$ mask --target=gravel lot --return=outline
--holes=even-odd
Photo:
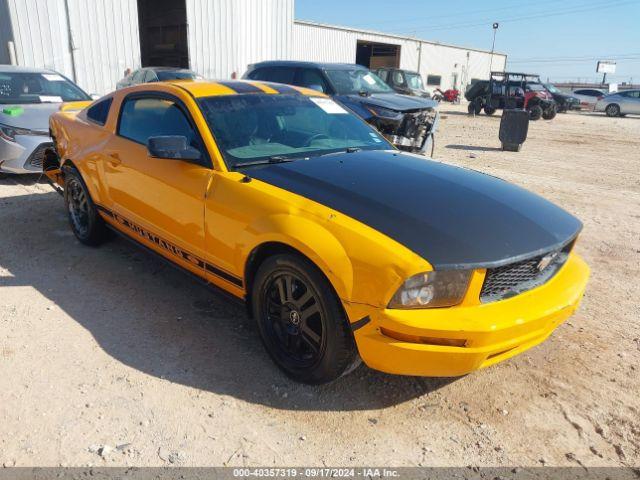
[[[497,149],[499,117],[467,117],[464,107],[442,105],[443,117],[435,155],[438,160],[491,173],[542,194],[581,218],[586,226],[576,247],[592,267],[592,277],[581,309],[544,344],[500,365],[457,379],[426,379],[390,376],[362,368],[331,385],[315,388],[293,384],[271,364],[242,308],[216,297],[189,278],[120,238],[98,249],[81,246],[70,233],[61,198],[45,184],[27,178],[0,180],[0,466],[168,465],[368,465],[580,465],[593,466],[640,465],[640,117],[612,119],[594,114],[562,114],[552,121],[532,122],[528,140],[520,153],[505,153]]]

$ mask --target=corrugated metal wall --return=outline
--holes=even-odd
[[[245,72],[248,64],[264,60],[289,58],[292,33],[294,0],[187,0],[188,39],[191,68],[208,78],[229,78],[234,71],[240,76]]]
[[[18,65],[53,69],[72,79],[74,71],[70,45],[74,46],[76,82],[89,93],[105,93],[115,88],[115,82],[121,78],[126,67],[137,68],[140,63],[137,5],[136,0],[63,0],[1,0],[9,14]],[[66,5],[67,5],[72,35],[72,44],[69,38],[69,23],[67,19]],[[7,49],[5,41],[3,49]]]
[[[335,62],[355,62],[357,40],[362,40],[401,45],[400,67],[419,71],[426,80],[427,75],[441,75],[443,89],[451,86],[454,73],[458,75],[458,85],[471,78],[488,78],[490,57],[487,52],[442,45],[394,36],[294,21],[294,0],[186,0],[188,31],[188,43],[191,68],[208,78],[229,78],[234,71],[241,77],[249,64],[269,59],[290,59]],[[18,65],[51,68],[73,78],[75,64],[76,82],[89,93],[105,93],[113,89],[127,67],[134,69],[140,67],[140,48],[138,24],[137,0],[0,0],[0,12],[9,12],[0,19],[2,47],[0,62],[8,63],[7,40],[13,36]],[[496,71],[504,68],[507,56],[495,54],[493,66]],[[72,60],[70,44],[74,44],[74,62]],[[69,29],[73,38],[69,40]]]
[[[464,88],[471,79],[485,79],[489,77],[491,54],[488,52],[394,36],[306,22],[296,21],[293,27],[292,59],[299,60],[354,63],[356,58],[356,48],[358,40],[391,44],[400,46],[400,67],[409,70],[419,71],[426,83],[427,75],[441,75],[441,89],[453,87],[454,74],[457,75],[458,86]],[[506,54],[493,54],[493,70],[504,70],[506,63]]]

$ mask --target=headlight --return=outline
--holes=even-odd
[[[14,127],[8,125],[0,124],[0,137],[10,141],[15,142],[15,136],[20,135],[30,135],[34,134],[30,130]]]
[[[433,271],[415,275],[406,280],[394,295],[389,303],[388,308],[395,309],[430,308],[451,306],[459,304],[462,300],[467,290],[472,270],[449,270],[447,271]]]
[[[383,118],[399,120],[403,117],[403,113],[399,112],[389,109],[381,107],[367,105],[366,108],[372,113],[376,116]]]

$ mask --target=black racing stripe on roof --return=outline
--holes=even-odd
[[[233,90],[238,94],[251,93],[264,93],[264,91],[258,87],[252,84],[247,82],[237,81],[217,81],[215,82]]]
[[[268,82],[261,81],[260,83],[269,87],[275,90],[281,94],[301,94],[300,91],[290,86],[278,83]]]

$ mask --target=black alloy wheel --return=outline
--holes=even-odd
[[[313,367],[320,359],[326,343],[325,328],[325,313],[321,311],[318,296],[304,280],[291,272],[280,272],[273,275],[269,280],[264,293],[264,314],[268,319],[267,330],[287,360],[302,368]]]
[[[288,375],[298,381],[313,384],[326,383],[348,372],[357,357],[353,337],[341,305],[327,280],[317,268],[305,259],[296,255],[283,254],[266,259],[256,273],[255,284],[252,293],[252,307],[263,342],[273,360]]]

